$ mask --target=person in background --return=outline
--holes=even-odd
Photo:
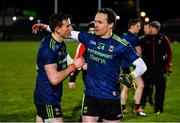
[[[144,35],[140,36],[139,40],[140,38],[140,41],[149,40],[150,36],[151,38],[151,32],[152,34],[151,28],[149,22],[148,23],[144,23],[143,29]],[[154,103],[153,98],[154,87],[153,84],[150,84],[149,86],[149,90],[147,98],[148,103],[151,105],[155,104]]]
[[[63,122],[61,107],[61,102],[63,81],[70,73],[83,66],[84,64],[84,59],[82,58],[74,59],[73,63],[68,66],[67,61],[68,57],[69,57],[67,52],[66,50],[66,46],[64,42],[64,38],[68,38],[72,29],[71,22],[69,16],[63,13],[57,13],[59,14],[54,14],[50,16],[49,22],[49,26],[52,31],[53,32],[49,35],[45,36],[42,40],[40,45],[37,57],[37,70],[36,83],[34,91],[34,101],[36,108],[37,111],[36,122]]]
[[[147,66],[148,69],[147,70],[143,76],[143,79],[145,83],[145,85],[143,93],[141,100],[141,104],[144,108],[145,107],[147,99],[147,97],[149,93],[150,85],[154,84],[153,85],[155,86],[155,107],[154,112],[158,114],[159,114],[164,111],[165,90],[166,88],[166,78],[167,74],[170,70],[170,68],[172,64],[172,55],[171,42],[169,38],[165,35],[160,33],[161,24],[157,21],[153,21],[149,23],[149,25],[151,29],[151,36],[147,37],[146,39],[141,41],[142,53],[142,58],[145,62]]]
[[[140,41],[138,35],[139,31],[140,33],[141,25],[141,21],[138,19],[130,19],[128,23],[128,30],[127,32],[123,34],[122,38],[131,43],[131,44],[134,48],[138,54],[140,57],[141,55],[141,50]],[[135,107],[133,111],[135,113],[139,116],[147,116],[147,115],[142,109],[140,106],[140,103],[142,94],[144,87],[144,83],[141,77],[137,77],[135,81],[137,88],[135,91],[134,97],[135,103]],[[129,88],[128,87],[124,85],[121,92],[121,101],[122,109],[123,113],[128,113],[128,111],[126,107],[126,100],[127,102]],[[122,67],[123,73],[129,74],[131,72],[130,67],[134,68],[133,65],[128,62],[129,61],[124,60],[122,63]]]
[[[75,57],[74,57],[75,59],[81,57],[82,57],[86,60],[87,55],[86,52],[87,54],[86,47],[81,43],[79,43],[78,48],[77,46]],[[69,88],[74,89],[75,87],[75,81],[77,76],[80,71],[81,70],[77,70],[77,71],[71,73],[69,81]],[[94,21],[92,21],[88,24],[87,29],[88,33],[94,34],[95,32],[95,30]],[[86,75],[87,64],[85,64],[82,69],[82,79],[84,83]]]
[[[144,62],[135,51],[129,42],[125,41],[115,34],[114,35],[113,31],[116,25],[116,13],[110,8],[101,8],[96,14],[94,19],[95,23],[95,34],[91,34],[86,32],[72,31],[70,37],[74,40],[79,41],[85,45],[87,49],[87,73],[85,81],[85,87],[84,91],[85,95],[83,100],[82,117],[82,122],[97,122],[100,116],[103,122],[115,122],[119,123],[119,122],[123,115],[121,111],[120,94],[120,80],[131,82],[136,78],[142,75],[146,70],[146,66]],[[125,59],[135,66],[135,70],[128,74],[124,74],[120,76],[120,67],[123,59]],[[48,29],[48,25],[37,24],[32,27],[34,33],[38,27],[42,27]]]

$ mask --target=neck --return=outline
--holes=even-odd
[[[132,29],[129,29],[127,30],[133,34],[136,34],[134,30]]]
[[[106,35],[101,36],[101,38],[105,38],[106,39],[111,37],[112,35],[112,30],[108,30],[105,34]]]
[[[52,33],[52,36],[56,41],[61,43],[62,42],[64,38],[60,35],[58,34]]]

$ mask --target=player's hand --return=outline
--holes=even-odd
[[[87,70],[87,63],[85,63],[82,67],[83,70]]]
[[[119,80],[121,84],[122,83],[129,88],[133,87],[135,85],[134,80],[135,80],[134,76],[130,73],[131,74],[122,74],[119,76]]]
[[[34,24],[32,27],[32,33],[36,34],[39,30],[40,31],[45,30],[48,26],[48,25],[41,23],[36,23],[38,24]]]
[[[74,59],[73,63],[76,67],[78,69],[82,67],[85,63],[85,61],[83,57],[79,57],[81,58]]]
[[[68,85],[70,89],[75,89],[75,82],[69,82]]]

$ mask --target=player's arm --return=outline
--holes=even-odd
[[[140,45],[139,45],[135,47],[135,49],[139,56],[143,55],[142,54],[142,50]]]
[[[67,64],[68,66],[73,63],[73,60],[69,54],[67,56]]]
[[[49,26],[49,25],[41,23],[36,23],[38,24],[34,24],[32,27],[32,33],[36,33],[35,34],[39,31],[45,30],[49,32],[51,32],[51,30]]]
[[[75,82],[79,72],[81,71],[79,70],[77,70],[73,72],[70,74],[70,76],[68,85],[70,89],[74,89],[75,87]],[[86,47],[81,43],[80,43],[77,48],[76,53],[74,59],[81,57],[83,57],[84,54],[86,50]]]
[[[139,57],[139,58],[135,60],[132,64],[135,66],[135,70],[130,73],[134,76],[134,78],[140,77],[147,69],[147,66],[146,65],[142,59],[142,58]]]
[[[57,71],[57,64],[51,64],[45,65],[45,70],[47,74],[48,78],[51,83],[51,84],[56,85],[58,84],[67,77],[70,73],[74,71],[78,68],[82,67],[85,61],[83,58],[79,58],[75,60],[74,60],[73,64],[69,65],[66,69],[59,71]]]
[[[77,48],[76,53],[74,59],[81,57],[83,57],[84,54],[86,50],[86,48],[84,44],[80,43]]]
[[[37,33],[37,32],[41,30],[39,29],[44,29],[49,32],[51,32],[51,30],[49,26],[49,25],[41,23],[36,23],[38,24],[34,24],[32,27],[32,31],[33,33]],[[69,37],[75,40],[78,40],[78,36],[80,32],[78,31],[71,31],[71,36]]]
[[[132,86],[136,87],[135,86],[134,80],[138,77],[142,75],[147,69],[147,68],[144,62],[141,58],[136,59],[132,64],[135,66],[135,70],[133,71],[129,74],[121,74],[119,78],[119,82],[124,84],[125,85],[129,88],[134,87]]]
[[[32,33],[35,33],[36,35],[37,32],[42,30],[43,29],[44,29],[49,32],[51,32],[51,30],[49,26],[50,25],[48,25],[41,23],[36,23],[38,24],[34,24],[32,27]],[[79,41],[78,36],[80,32],[78,31],[71,31],[71,36],[69,37],[76,41]]]

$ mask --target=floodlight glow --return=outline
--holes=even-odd
[[[17,19],[17,17],[15,15],[12,19],[14,20],[12,21],[16,21]]]
[[[147,17],[143,20],[145,20],[145,22],[149,22],[151,20]]]
[[[146,13],[144,12],[142,12],[140,13],[141,17],[145,17],[146,15]]]
[[[31,21],[35,18],[31,16],[29,18],[30,22]]]
[[[118,21],[120,18],[120,16],[117,15],[116,18]]]

